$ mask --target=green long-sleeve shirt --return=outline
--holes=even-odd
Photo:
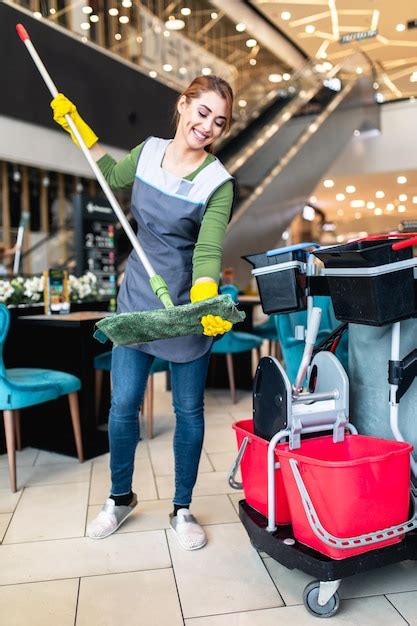
[[[206,208],[193,254],[193,284],[198,278],[209,277],[218,282],[220,274],[220,270],[222,247],[226,229],[230,216],[233,198],[233,181],[227,181],[213,193]],[[142,149],[143,143],[135,147],[126,157],[117,163],[108,153],[99,159],[97,163],[110,186],[115,189],[129,188],[133,185],[139,156]],[[188,180],[193,180],[201,170],[212,162],[215,158],[212,154],[208,154],[204,162],[193,172],[184,178]]]

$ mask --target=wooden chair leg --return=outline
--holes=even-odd
[[[84,457],[82,439],[80,421],[79,411],[78,396],[77,392],[73,392],[68,395],[71,417],[78,458],[80,463],[84,462]]]
[[[146,424],[146,433],[148,439],[153,439],[153,404],[154,388],[153,375],[150,375],[147,384],[145,392],[144,411],[144,416]]]
[[[98,419],[100,404],[102,386],[103,374],[103,370],[97,369],[95,371],[95,408],[96,422]]]
[[[226,359],[227,367],[229,382],[230,389],[232,401],[233,404],[236,404],[237,401],[234,374],[233,361],[232,354],[230,353],[226,353]]]
[[[4,420],[6,443],[7,452],[8,458],[9,476],[11,489],[13,493],[17,491],[16,468],[15,434],[14,412],[10,410],[4,410],[3,414]]]
[[[15,410],[14,413],[15,436],[16,438],[16,448],[18,451],[22,450],[21,435],[21,427],[20,410]]]

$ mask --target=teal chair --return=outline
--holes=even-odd
[[[282,356],[280,348],[280,342],[277,328],[275,318],[272,314],[266,321],[261,324],[254,325],[252,331],[256,336],[260,337],[264,340],[268,340],[269,343],[268,348],[268,355],[274,356],[280,360]]]
[[[8,460],[10,483],[12,492],[17,492],[16,469],[16,457],[15,448],[21,449],[20,420],[20,410],[32,406],[56,399],[64,395],[68,395],[69,404],[78,458],[81,464],[84,460],[77,393],[81,386],[80,380],[74,375],[54,370],[27,368],[20,368],[6,369],[3,360],[3,350],[10,324],[10,312],[4,304],[0,304],[0,408],[3,412]]]
[[[169,362],[165,360],[155,357],[152,364],[145,392],[143,407],[143,416],[145,421],[147,438],[152,440],[153,436],[153,412],[154,386],[153,375],[160,372],[167,372],[170,368]],[[98,416],[99,405],[101,394],[103,371],[111,371],[111,362],[112,352],[108,351],[95,357],[94,361],[95,375],[95,396],[96,416]]]
[[[226,333],[219,339],[214,341],[211,351],[212,355],[225,355],[227,367],[229,384],[232,399],[232,403],[235,404],[237,400],[233,359],[231,355],[255,350],[257,361],[260,359],[260,350],[263,340],[250,333],[235,331],[233,329]],[[230,294],[236,303],[239,290],[233,285],[224,285],[219,289],[222,294]]]
[[[292,384],[296,377],[303,353],[304,347],[304,341],[295,338],[295,327],[298,325],[306,326],[307,316],[307,311],[299,311],[294,313],[274,315],[274,318],[279,339],[286,372]],[[317,345],[330,334],[340,323],[334,316],[333,308],[330,297],[324,296],[314,296],[314,306],[322,308],[322,316],[319,331],[316,342]],[[344,367],[347,368],[347,338],[342,340],[336,352],[336,354]]]

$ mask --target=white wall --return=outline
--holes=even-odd
[[[325,175],[331,177],[369,174],[382,172],[417,169],[417,100],[413,102],[407,101],[383,105],[381,109],[381,133],[375,136],[353,137]]]

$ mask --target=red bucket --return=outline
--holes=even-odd
[[[249,441],[241,461],[241,469],[243,488],[246,501],[251,507],[266,517],[268,517],[268,504],[267,500],[268,486],[268,475],[267,466],[268,446],[269,442],[253,434],[253,419],[236,422],[233,426],[236,432],[239,449],[245,437],[249,437]],[[284,487],[282,475],[280,469],[275,469],[275,507],[276,523],[283,525],[291,523],[287,498]]]
[[[289,460],[297,459],[298,468],[319,520],[328,533],[342,539],[370,533],[406,522],[409,509],[410,455],[413,447],[407,443],[357,435],[348,435],[343,442],[333,443],[332,435],[303,440],[300,449],[290,450],[287,443],[280,445],[276,452],[279,459],[289,502],[294,535],[298,541],[334,559],[342,559],[399,542],[402,538],[396,537],[377,543],[347,549],[329,546],[314,534],[307,518]]]

